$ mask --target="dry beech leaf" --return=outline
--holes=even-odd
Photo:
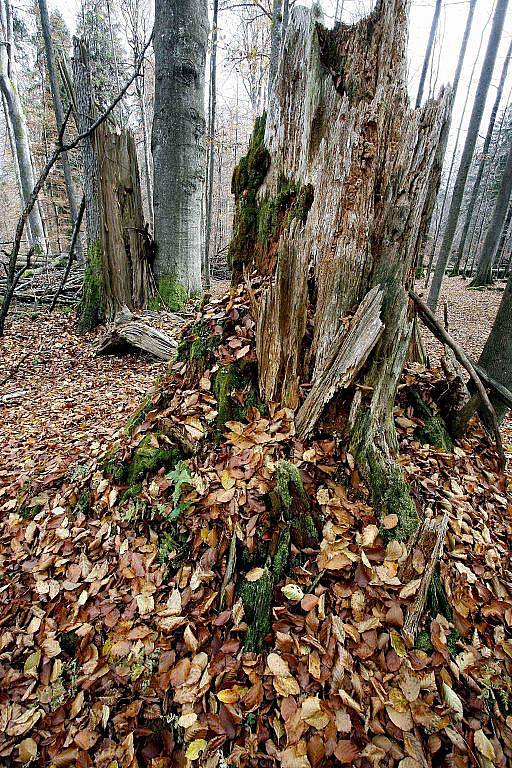
[[[304,597],[304,593],[300,586],[293,584],[288,584],[281,588],[281,590],[285,597],[289,600],[295,602],[301,601]]]
[[[477,750],[486,758],[491,761],[495,761],[496,757],[494,748],[488,737],[484,734],[483,730],[480,729],[474,732],[474,743]]]

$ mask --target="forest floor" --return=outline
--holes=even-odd
[[[166,370],[166,363],[152,360],[143,354],[95,357],[94,346],[98,334],[78,335],[72,314],[57,311],[50,315],[44,310],[34,319],[30,312],[19,309],[11,319],[1,346],[0,365],[0,444],[2,448],[0,467],[0,505],[31,481],[35,492],[67,473],[70,466],[77,470],[90,456],[98,456],[119,437],[131,413],[135,410],[158,376]],[[502,294],[498,289],[481,291],[467,290],[467,282],[457,278],[446,280],[439,307],[440,317],[446,300],[450,330],[457,341],[474,357],[478,356],[494,319]],[[426,333],[424,339],[433,365],[437,365],[443,347]],[[510,418],[504,425],[504,441],[508,450],[512,451],[512,422]],[[229,286],[226,282],[213,287],[216,296]],[[420,282],[416,289],[423,292]]]

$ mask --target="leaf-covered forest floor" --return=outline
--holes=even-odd
[[[25,360],[3,391],[19,397],[3,404],[2,437],[9,463],[3,471],[4,496],[0,498],[0,690],[0,757],[10,766],[30,763],[128,768],[250,768],[333,768],[337,765],[413,768],[476,765],[506,768],[512,759],[512,597],[509,568],[512,524],[507,505],[508,479],[497,475],[494,448],[477,422],[451,454],[420,440],[424,423],[410,403],[414,387],[431,407],[436,376],[410,368],[398,395],[395,414],[403,469],[414,501],[425,519],[441,526],[445,548],[434,579],[430,568],[432,538],[418,538],[410,549],[394,533],[400,518],[392,512],[379,517],[344,442],[318,436],[302,443],[294,437],[292,412],[272,406],[262,412],[244,381],[230,379],[233,371],[254,370],[256,351],[249,296],[241,288],[238,294],[210,304],[186,329],[179,362],[106,461],[99,456],[122,431],[129,415],[164,366],[139,358],[93,358],[90,339],[76,337],[69,317],[15,319],[4,342],[10,371],[33,342],[46,350],[45,363]],[[418,626],[411,640],[406,623],[418,602]],[[38,480],[22,494],[20,484],[39,472]],[[17,478],[17,464],[32,462]],[[37,426],[24,434],[36,414]],[[194,355],[198,341],[205,355]]]
[[[91,456],[99,455],[118,437],[131,413],[136,409],[156,378],[166,370],[166,364],[136,353],[127,355],[95,357],[94,344],[98,334],[77,335],[73,315],[59,311],[49,314],[44,310],[33,319],[30,311],[21,307],[11,320],[1,345],[0,366],[0,382],[9,377],[0,389],[0,444],[2,448],[0,467],[0,499],[17,491],[31,479],[34,490],[63,476],[72,464],[77,468]],[[500,290],[467,290],[467,280],[452,278],[445,281],[437,314],[442,318],[444,302],[448,305],[449,328],[455,339],[474,357],[478,356],[494,319],[502,294]],[[423,337],[433,365],[438,365],[442,346],[426,331]],[[512,441],[512,421],[510,417],[503,427],[505,443],[510,453]],[[213,294],[219,295],[230,286],[227,282],[214,285]],[[423,281],[418,281],[417,290],[424,294]]]

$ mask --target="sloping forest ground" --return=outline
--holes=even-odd
[[[131,413],[137,408],[157,377],[166,372],[166,364],[137,353],[119,356],[94,356],[94,342],[99,334],[77,335],[73,315],[57,311],[50,315],[43,311],[35,320],[28,311],[18,311],[9,324],[0,359],[0,382],[9,377],[0,389],[0,444],[2,448],[0,467],[0,500],[30,481],[50,482],[66,473],[71,464],[78,467],[91,456],[99,455],[118,437]],[[467,291],[467,281],[453,278],[445,281],[439,304],[438,315],[442,319],[444,302],[448,304],[449,329],[455,339],[476,359],[479,355],[497,311],[502,294],[500,290]],[[442,346],[423,328],[422,335],[433,365],[438,365]],[[505,446],[512,452],[512,421],[510,416],[503,426]],[[219,296],[229,288],[229,283],[214,284],[213,295]],[[418,282],[417,291],[423,293],[423,282]]]
[[[256,360],[249,296],[242,290],[235,296],[206,306],[199,325],[188,325],[181,361],[140,414],[129,437],[123,432],[129,415],[164,366],[140,357],[93,358],[90,338],[75,337],[70,317],[14,319],[5,341],[4,379],[33,343],[36,349],[4,385],[1,423],[3,495],[0,499],[0,604],[0,763],[21,764],[170,768],[243,766],[303,768],[343,765],[416,767],[510,766],[512,759],[512,594],[510,570],[512,523],[507,506],[509,480],[498,477],[492,444],[476,422],[452,454],[419,441],[422,423],[411,406],[408,388],[415,387],[430,405],[436,376],[409,370],[397,399],[396,416],[403,469],[422,513],[447,520],[446,548],[434,578],[429,568],[432,540],[418,541],[410,551],[392,534],[399,517],[391,512],[380,521],[344,444],[328,439],[295,440],[290,412],[273,408],[261,414],[256,397],[231,379],[230,367],[241,360],[248,371]],[[465,292],[448,282],[451,330],[476,357],[501,294]],[[429,588],[413,648],[405,644],[407,618],[426,584]],[[197,363],[197,342],[208,362],[195,378],[186,376]],[[102,452],[118,437],[122,447],[106,461]],[[172,460],[173,470],[166,474],[161,467]],[[176,445],[185,461],[176,464]]]

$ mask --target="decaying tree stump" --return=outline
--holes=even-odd
[[[410,109],[407,91],[407,0],[386,0],[368,17],[351,27],[338,23],[332,31],[321,26],[314,13],[300,7],[293,10],[265,124],[257,123],[247,155],[235,170],[233,185],[237,206],[230,256],[236,280],[253,268],[265,278],[257,325],[260,390],[265,399],[298,409],[301,387],[313,384],[313,391],[323,389],[329,400],[336,388],[347,385],[342,372],[345,356],[338,361],[340,371],[332,372],[332,353],[345,335],[347,318],[373,289],[380,291],[382,303],[379,322],[383,327],[361,357],[363,394],[355,404],[349,443],[383,513],[399,512],[402,538],[416,525],[416,511],[398,466],[392,461],[397,449],[392,413],[396,389],[408,348],[412,322],[408,291],[412,285],[419,248],[431,215],[438,185],[451,109],[451,93],[446,90],[419,110]],[[300,434],[305,433],[303,405],[297,417]]]

